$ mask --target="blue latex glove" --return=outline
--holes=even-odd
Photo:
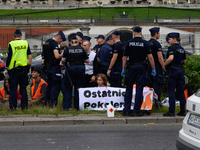
[[[165,71],[163,71],[163,76],[165,73]]]
[[[126,69],[124,69],[123,71],[122,69],[121,76],[125,77]]]
[[[155,77],[156,75],[156,70],[152,70],[151,75]]]
[[[165,73],[165,72],[166,71],[162,70],[164,76]],[[163,69],[163,68],[162,67],[162,69]]]

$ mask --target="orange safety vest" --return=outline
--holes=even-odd
[[[3,86],[0,91],[0,95],[4,98],[5,98],[5,90]],[[20,100],[21,100],[21,96],[19,90],[17,88],[17,101]],[[9,98],[10,95],[7,95],[6,98]]]
[[[46,86],[48,85],[43,79],[41,79],[40,83],[37,90],[36,90],[35,94],[34,94],[34,89],[35,89],[35,79],[33,79],[33,84],[31,88],[31,94],[33,99],[37,99],[42,96],[41,89],[43,83],[44,84],[45,82]],[[33,94],[34,94],[34,95]]]

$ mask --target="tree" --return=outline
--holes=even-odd
[[[20,2],[20,0],[16,0],[16,2]]]
[[[148,1],[146,0],[142,0],[142,2],[146,3]]]

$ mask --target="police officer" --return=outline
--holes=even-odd
[[[168,41],[171,46],[169,48],[168,46],[167,59],[165,63],[164,62],[164,67],[165,65],[167,71],[166,73],[166,77],[167,89],[169,100],[169,110],[168,112],[163,114],[163,116],[175,116],[175,88],[176,90],[177,96],[180,101],[180,112],[176,114],[179,116],[184,116],[186,115],[185,111],[185,107],[186,101],[184,91],[184,77],[183,64],[187,63],[186,62],[186,56],[185,51],[181,45],[179,44],[180,38],[180,34],[175,32],[171,32],[173,33],[169,33],[168,36],[169,40]]]
[[[97,55],[97,59],[99,63],[100,61],[100,73],[102,73],[106,75],[107,75],[108,67],[109,67],[111,58],[109,57],[112,57],[112,46],[114,43],[113,39],[112,41],[112,37],[113,36],[109,35],[106,40],[107,41],[101,48],[98,54]]]
[[[76,35],[77,40],[79,41],[79,45],[81,45],[83,38],[83,34],[81,32],[77,32]]]
[[[27,108],[28,108],[28,99],[27,94],[26,87],[28,84],[28,79],[27,72],[28,74],[28,69],[31,71],[32,58],[30,48],[27,41],[26,40],[22,40],[22,34],[20,30],[18,28],[14,33],[14,40],[8,43],[8,56],[6,61],[5,74],[7,74],[7,70],[9,75],[10,94],[9,101],[9,105],[11,110],[16,110],[17,104],[17,87],[19,83],[20,88],[21,100],[21,109],[23,110]],[[27,56],[28,56],[30,68],[27,68]]]
[[[159,39],[160,35],[160,29],[159,27],[155,27],[150,29],[149,30],[151,34],[151,39],[149,40],[150,48],[152,52],[153,58],[154,56],[154,61],[156,69],[156,75],[155,77],[151,76],[149,83],[151,83],[147,86],[153,87],[154,86],[155,93],[158,95],[158,100],[161,101],[160,98],[161,96],[162,86],[164,82],[163,79],[163,74],[162,67],[164,71],[166,71],[164,66],[164,62],[162,50],[161,45],[157,40]],[[152,69],[150,65],[148,65],[148,71],[150,72]]]
[[[107,72],[107,76],[110,77],[111,75],[110,81],[111,87],[122,87],[122,78],[121,74],[122,70],[122,63],[123,51],[122,47],[123,45],[121,41],[120,40],[120,36],[119,31],[114,31],[112,34],[112,38],[115,44],[114,43],[113,50],[113,55],[111,59],[109,67]]]
[[[66,39],[64,33],[60,30],[54,37],[52,41],[49,43],[48,48],[48,52],[47,69],[47,84],[48,84],[46,92],[46,98],[45,102],[46,106],[48,103],[50,107],[56,106],[57,104],[58,98],[59,92],[60,94],[61,84],[61,73],[60,62],[62,55],[59,50],[58,43],[59,45],[62,41],[66,41]]]
[[[98,52],[102,46],[103,46],[105,42],[105,38],[104,35],[99,35],[96,37],[95,38],[97,42],[97,43],[92,49],[92,51],[96,52],[94,53],[98,53]]]
[[[129,57],[130,64],[130,68],[127,75],[126,80],[127,85],[126,86],[126,91],[124,100],[125,102],[123,112],[123,116],[129,116],[129,115],[133,116],[137,116],[139,117],[144,115],[140,112],[141,105],[143,101],[143,88],[145,85],[145,80],[146,82],[145,75],[146,71],[144,65],[143,67],[143,63],[147,57],[152,67],[152,75],[155,76],[156,74],[154,62],[153,57],[151,53],[150,46],[148,42],[142,39],[141,27],[137,26],[133,29],[134,38],[130,40],[126,43],[125,50],[123,58],[123,63],[122,67],[123,71],[122,72],[122,76],[125,76],[125,66],[127,62],[127,58]],[[132,97],[133,85],[136,80],[136,89],[135,102],[134,109],[133,113],[130,113],[131,105],[132,101]]]
[[[80,46],[79,47],[79,42],[75,36],[73,36],[70,42],[71,46],[66,49],[65,50],[63,56],[62,61],[66,67],[67,68],[66,72],[65,81],[65,89],[66,93],[63,96],[63,109],[67,111],[71,108],[72,92],[73,84],[74,86],[74,105],[75,109],[79,110],[79,98],[78,89],[82,87],[84,85],[85,75],[85,69],[84,62],[89,63],[89,59],[87,54],[85,50]]]
[[[83,36],[82,41],[83,44],[83,41],[87,40],[88,41],[92,40],[91,39],[91,37],[87,36]]]

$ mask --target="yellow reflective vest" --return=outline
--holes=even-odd
[[[25,40],[14,40],[13,42],[12,40],[8,45],[8,47],[10,43],[12,51],[12,55],[10,63],[8,67],[8,70],[10,70],[15,67],[21,66],[27,66],[27,58],[28,42]],[[14,65],[15,63],[15,66]]]

